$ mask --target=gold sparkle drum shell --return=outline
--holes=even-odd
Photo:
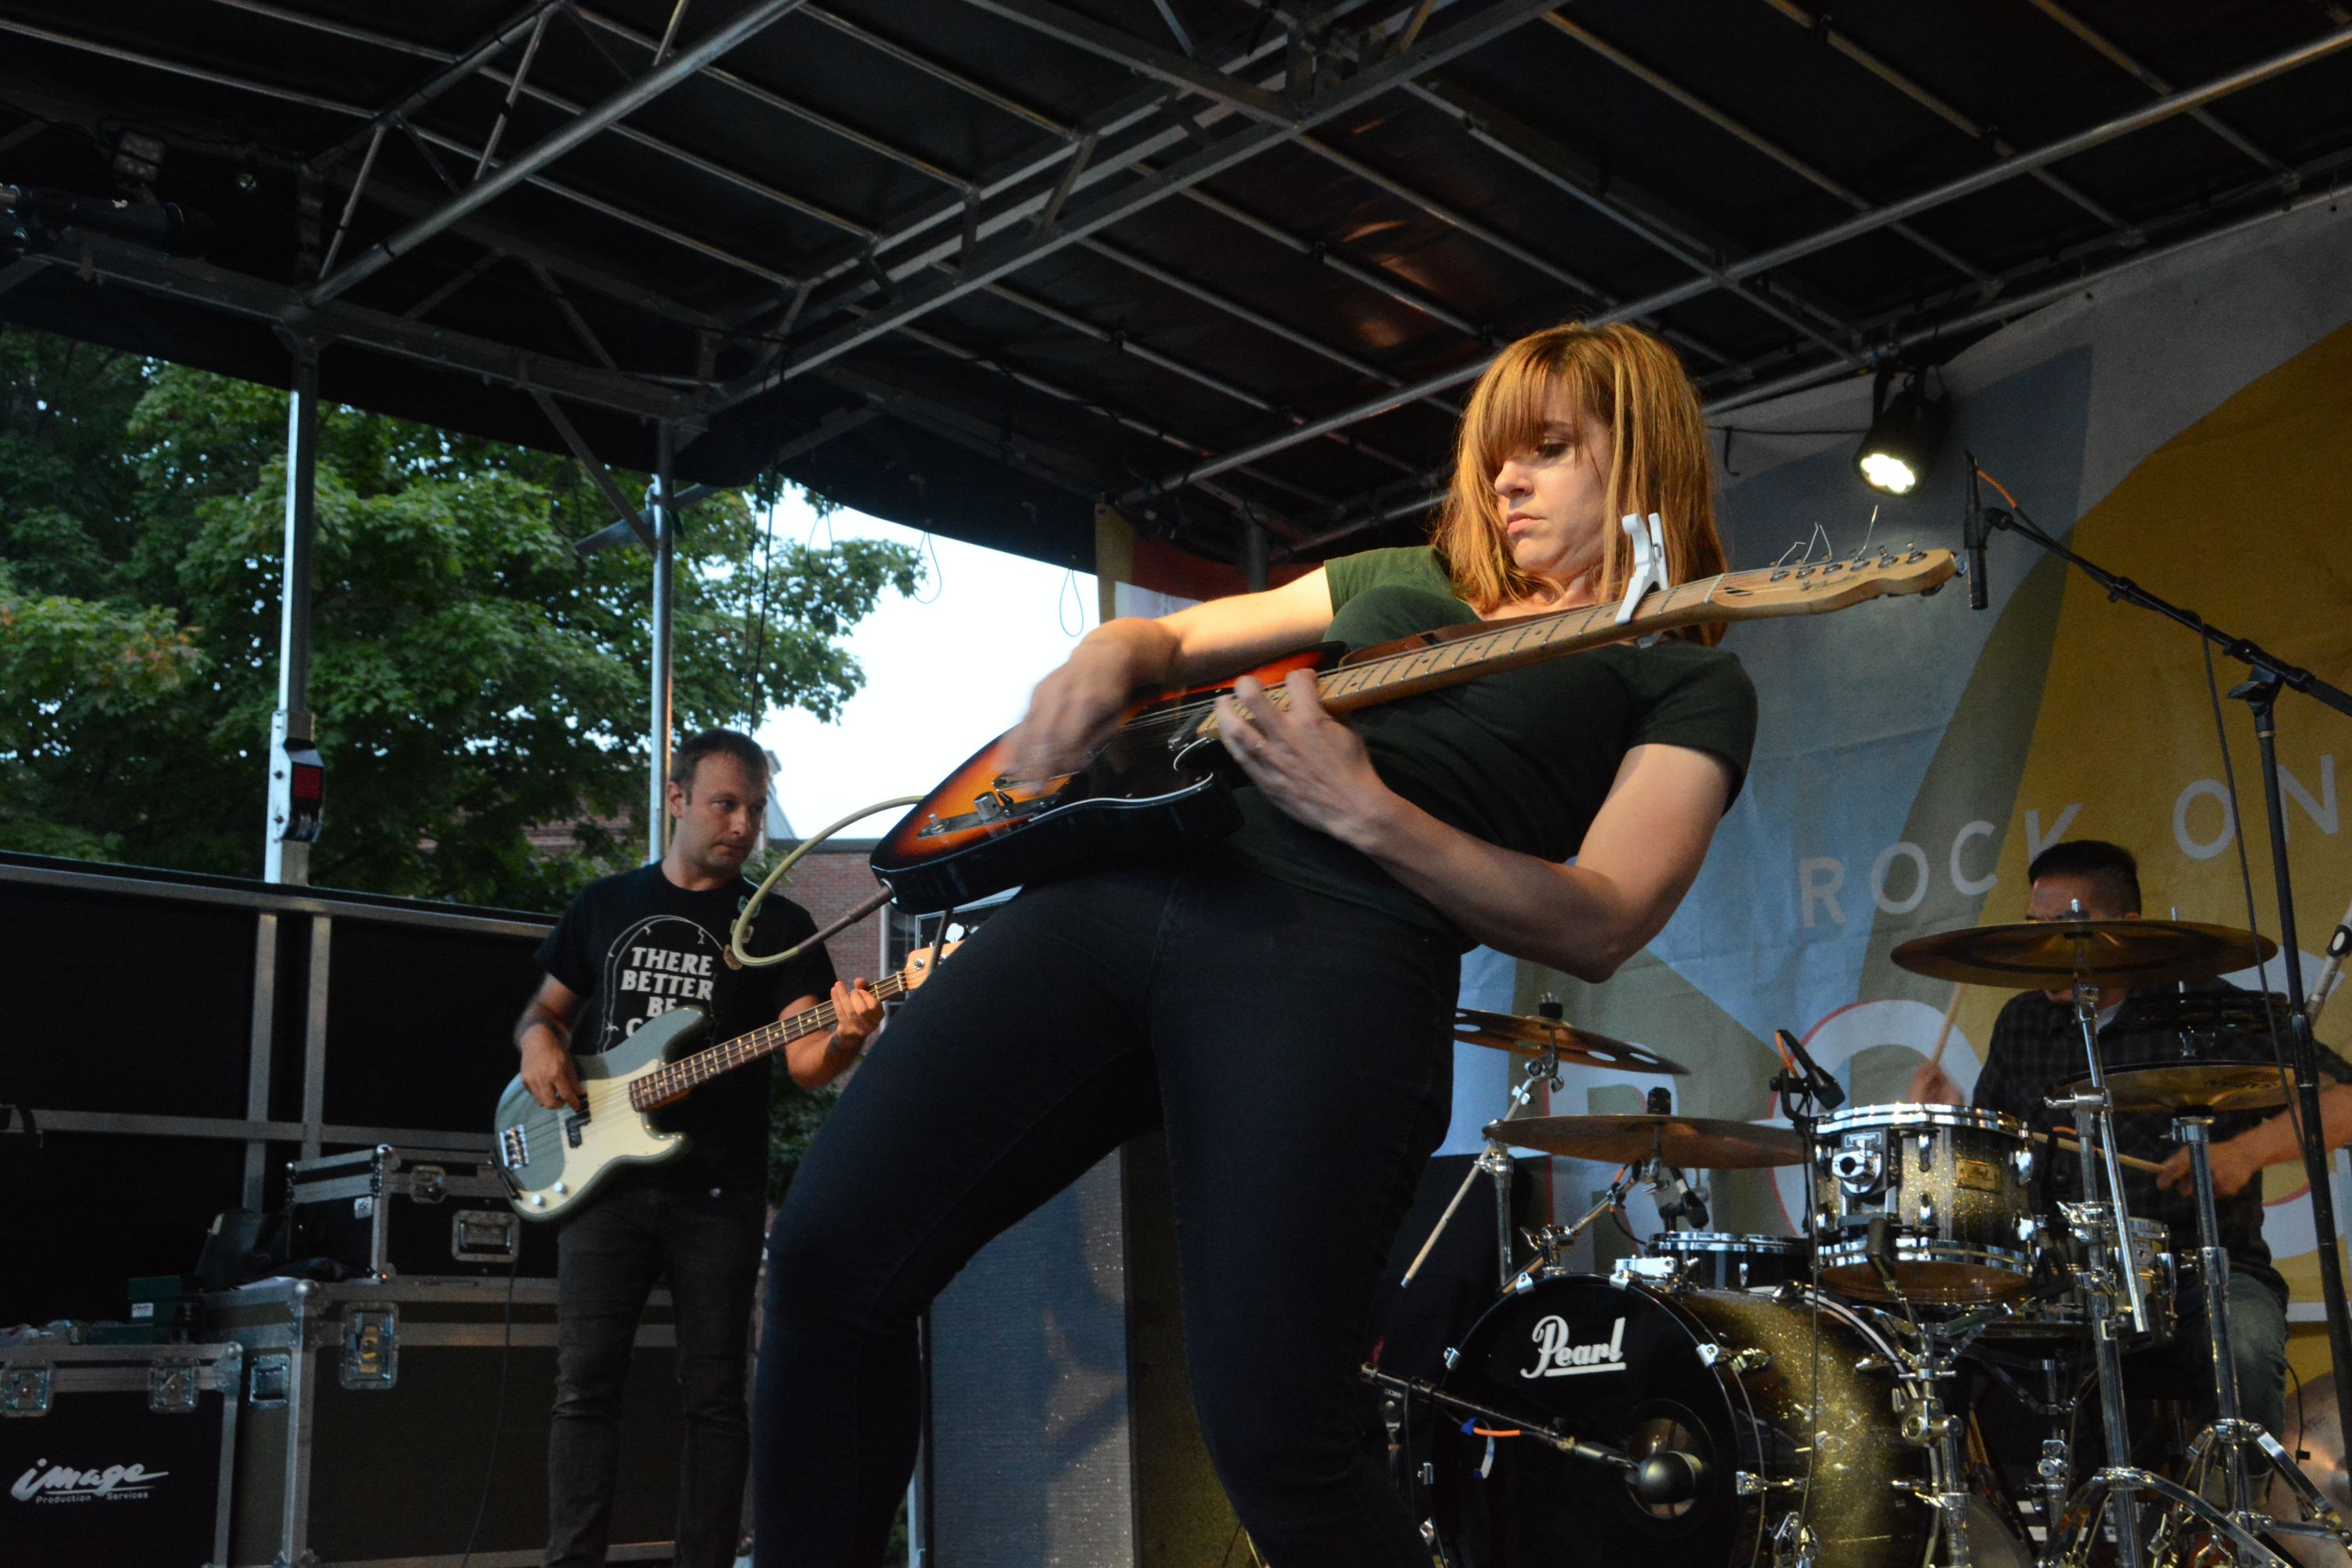
[[[1860,1300],[1887,1300],[1898,1294],[1915,1302],[1957,1304],[2002,1300],[2025,1291],[2032,1273],[2030,1192],[2034,1156],[2026,1125],[2000,1113],[1953,1106],[1895,1104],[1848,1108],[1814,1124],[1811,1168],[1820,1281],[1824,1287]],[[1896,1292],[1889,1291],[1868,1255],[1867,1235],[1873,1221],[1883,1219],[1890,1235]]]

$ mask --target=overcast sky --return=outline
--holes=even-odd
[[[1077,636],[1097,623],[1095,579],[1020,557],[933,536],[924,560],[931,574],[916,602],[887,592],[877,612],[856,628],[848,643],[866,673],[866,685],[831,725],[796,710],[771,713],[756,735],[782,762],[774,790],[797,834],[812,834],[857,807],[894,796],[924,795],[962,760],[1019,719],[1033,684],[1066,658]],[[835,536],[873,538],[915,545],[924,537],[919,531],[843,510],[829,519]],[[774,526],[781,539],[805,538],[813,521],[804,502],[791,495],[778,507]],[[897,818],[894,811],[845,829],[844,837],[877,837]],[[824,543],[824,523],[818,523],[815,542]]]

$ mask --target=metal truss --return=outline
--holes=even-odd
[[[1986,123],[1980,122],[1859,43],[1852,35],[1836,26],[1829,14],[1810,12],[1791,0],[1764,0],[1770,8],[1801,26],[1903,94],[2002,158],[2011,156],[2019,150]],[[2053,171],[2037,168],[2030,176],[2093,216],[2118,235],[2136,241],[2140,232],[2132,223]]]
[[[418,363],[456,370],[521,389],[540,388],[579,403],[643,418],[700,426],[698,399],[628,375],[546,356],[348,302],[310,308],[295,289],[198,261],[161,257],[152,251],[100,237],[84,235],[75,248],[25,259],[71,272],[86,268],[94,275],[253,320],[298,324],[303,332]]]
[[[1396,55],[1296,104],[1293,119],[1286,124],[1256,120],[1244,129],[1228,133],[1156,174],[1081,206],[1067,207],[1055,226],[1016,240],[972,244],[953,278],[929,281],[882,304],[864,319],[826,332],[796,352],[789,352],[770,377],[780,382],[823,366],[891,331],[1273,147],[1282,144],[1542,14],[1557,0],[1495,0],[1492,5],[1422,42],[1411,54]]]
[[[1679,284],[1615,308],[1599,320],[1618,321],[1646,315],[1717,289],[1723,279],[1747,279],[2058,162],[2199,108],[2352,47],[2352,27],[2343,27],[2127,113],[1913,195],[1874,207],[1807,236],[1723,265],[1715,275]],[[1417,382],[1390,397],[1371,399],[1254,442],[1120,497],[1120,504],[1129,504],[1258,459],[1315,437],[1384,412],[1402,397],[1445,392],[1474,379],[1489,361],[1486,356]],[[1825,373],[1818,367],[1807,374],[1816,381]]]
[[[2021,292],[2001,292],[1976,309],[1898,328],[1899,317],[1891,316],[1865,324],[1882,353],[1897,353],[1947,338],[2000,324],[2069,298],[2087,294],[2121,275],[2343,200],[2347,190],[2340,178],[2322,184],[2322,175],[2341,174],[2352,155],[2338,154],[2284,174],[2294,177],[2300,193],[2287,200],[2168,241],[2153,241],[2126,251],[2102,267],[2086,269]],[[1289,554],[1304,554],[1401,518],[1425,511],[1444,500],[1446,470],[1424,471],[1418,486],[1390,486],[1370,506],[1297,545]],[[1702,412],[1713,417],[1822,384],[1843,374],[1840,366],[1813,363],[1743,386],[1705,402]]]
[[[321,279],[305,292],[306,300],[314,305],[331,300],[450,226],[630,112],[662,94],[738,45],[789,14],[804,0],[761,0],[708,36],[677,53],[531,147],[529,151],[477,181],[441,206],[373,245],[339,270]]]

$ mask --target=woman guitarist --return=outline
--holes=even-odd
[[[764,1568],[876,1565],[917,1451],[916,1317],[979,1247],[1144,1129],[1163,1124],[1170,1152],[1188,1360],[1202,1432],[1237,1514],[1273,1568],[1428,1568],[1428,1548],[1356,1440],[1361,1364],[1376,1280],[1424,1163],[1448,1126],[1459,952],[1479,942],[1598,983],[1655,936],[1689,888],[1746,768],[1755,725],[1754,689],[1709,627],[1644,648],[1623,643],[1332,719],[1306,674],[1289,676],[1286,710],[1247,675],[1217,704],[1223,741],[1244,778],[1241,831],[1179,860],[1099,869],[1030,889],[1000,911],[899,1016],[814,1143],[773,1230],[755,1418],[758,1563]],[[1138,689],[1203,685],[1323,639],[1366,646],[1434,628],[1615,599],[1632,566],[1620,516],[1660,512],[1673,582],[1722,571],[1703,422],[1694,389],[1668,348],[1633,327],[1566,325],[1512,344],[1482,376],[1465,415],[1453,487],[1430,545],[1340,557],[1278,588],[1097,628],[1037,690],[1010,744],[1025,778],[1066,773],[1108,733]]]

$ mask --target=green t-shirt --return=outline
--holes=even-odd
[[[1646,648],[1619,643],[1359,710],[1350,717],[1383,781],[1409,802],[1480,839],[1557,863],[1574,857],[1628,750],[1645,742],[1685,746],[1720,756],[1733,768],[1735,796],[1747,769],[1758,721],[1755,689],[1735,655],[1691,642],[1668,638]],[[1326,638],[1356,649],[1477,619],[1454,593],[1434,550],[1423,547],[1368,551],[1325,563],[1334,612]],[[1282,814],[1254,786],[1236,791],[1244,826],[1225,843],[1228,854],[1283,881],[1451,931],[1452,924],[1366,856]]]

